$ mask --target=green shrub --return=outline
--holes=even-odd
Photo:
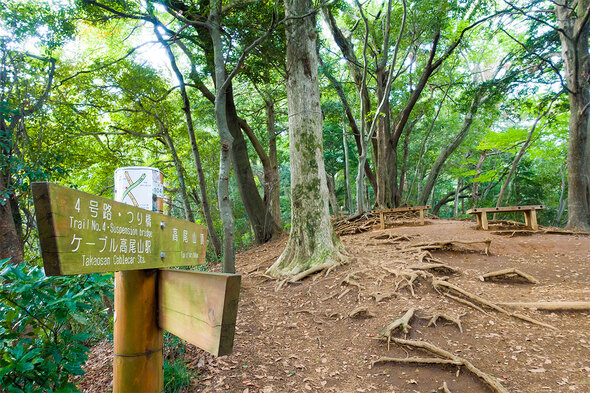
[[[82,366],[86,360],[88,349],[86,345],[94,333],[88,317],[101,312],[93,307],[103,294],[112,297],[111,277],[107,275],[88,275],[53,277],[46,277],[41,268],[24,264],[12,265],[9,260],[0,260],[0,384],[6,392],[69,392],[78,391],[74,385],[69,382],[70,376],[83,374]]]

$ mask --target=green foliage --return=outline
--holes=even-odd
[[[94,309],[101,295],[112,296],[111,281],[109,275],[46,277],[41,268],[24,264],[15,265],[3,259],[0,263],[0,385],[8,392],[72,392],[77,390],[69,380],[70,376],[83,374],[81,367],[87,359],[87,344],[92,337],[99,334],[104,330],[92,331],[95,327],[89,320],[89,315],[102,314],[102,317],[108,319],[104,312]]]
[[[164,392],[169,393],[178,393],[183,392],[186,388],[190,386],[193,378],[198,377],[198,373],[187,368],[184,358],[186,348],[184,340],[166,332],[164,334]]]

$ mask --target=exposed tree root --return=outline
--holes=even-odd
[[[515,268],[508,268],[510,269],[505,269],[497,271],[484,274],[481,277],[482,281],[488,281],[497,279],[501,280],[508,279],[513,279],[519,277],[520,279],[533,284],[537,284],[540,282],[536,278],[519,270]]]
[[[370,312],[367,308],[368,307],[359,307],[349,312],[349,317],[354,319],[356,318],[360,319],[373,318],[375,315]]]
[[[402,339],[393,337],[391,341],[414,348],[421,349],[443,358],[442,360],[449,360],[454,363],[446,363],[451,364],[461,365],[479,378],[496,393],[508,393],[508,390],[501,385],[494,377],[478,369],[469,361],[424,341],[418,341]]]
[[[350,289],[352,288],[348,288],[344,290],[337,298],[337,299],[341,299],[343,297],[352,290]]]
[[[414,357],[404,358],[386,357],[382,357],[372,362],[372,366],[382,363],[389,363],[389,362],[406,364],[410,363],[415,364],[437,364],[452,365],[461,366],[464,364],[459,361],[454,360],[450,359],[434,358],[426,358]]]
[[[378,240],[388,240],[392,242],[409,241],[410,241],[411,237],[407,236],[404,235],[394,236],[390,234],[381,234],[376,236],[372,237],[373,239]]]
[[[392,338],[393,331],[397,329],[401,329],[404,334],[407,334],[410,329],[411,329],[410,322],[414,315],[415,309],[411,308],[401,317],[392,322],[385,330],[383,334],[384,337],[387,337],[388,347],[389,350],[389,344]]]
[[[438,389],[443,391],[443,393],[452,393],[450,389],[448,387],[446,382],[443,382],[443,386],[440,388]]]
[[[432,263],[428,264],[413,265],[408,267],[409,269],[416,270],[420,270],[436,272],[446,274],[455,274],[460,272],[457,269],[441,263]]]
[[[323,271],[323,270],[332,268],[335,266],[340,265],[340,263],[332,261],[326,263],[311,267],[311,268],[295,275],[289,280],[290,283],[294,283],[301,280],[306,277],[318,272]]]
[[[374,298],[376,303],[378,303],[384,300],[386,300],[398,296],[394,293],[386,293],[384,294],[379,292],[376,292],[372,293],[368,296]]]
[[[590,302],[584,301],[575,301],[571,302],[561,301],[557,301],[555,302],[534,302],[498,303],[499,305],[513,307],[534,309],[548,311],[590,311]]]
[[[547,327],[553,329],[557,329],[551,325],[541,322],[529,317],[520,314],[512,313],[493,303],[477,295],[471,293],[455,285],[443,280],[434,279],[432,283],[435,288],[439,287],[444,287],[455,292],[460,294],[471,301],[476,302],[487,307],[506,315],[535,324],[540,326]]]
[[[461,333],[463,333],[462,325],[461,324],[460,317],[455,317],[445,314],[435,314],[430,320],[427,326],[436,326],[437,321],[442,319],[455,324],[458,328]]]
[[[469,301],[465,299],[452,295],[448,293],[442,293],[443,295],[452,299],[458,302],[473,308],[479,311],[488,316],[492,316],[491,315],[480,307]]]
[[[451,246],[454,244],[475,244],[484,243],[485,247],[484,251],[486,255],[489,255],[489,250],[492,240],[490,239],[486,239],[482,240],[454,240],[431,242],[419,243],[410,245],[405,249],[419,249],[420,251],[425,250],[435,250],[440,249]]]

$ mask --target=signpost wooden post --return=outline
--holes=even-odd
[[[41,247],[46,275],[64,275],[107,272],[116,272],[114,346],[115,355],[113,389],[115,393],[128,392],[161,392],[163,388],[162,351],[163,344],[162,329],[167,330],[205,350],[217,355],[230,354],[232,349],[241,276],[233,274],[207,273],[162,269],[163,268],[204,264],[206,245],[206,227],[193,223],[64,187],[49,183],[33,183],[32,187]]]

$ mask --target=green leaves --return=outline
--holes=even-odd
[[[111,295],[110,276],[87,277],[46,277],[41,268],[28,266],[24,264],[14,265],[8,260],[1,260],[0,266],[0,385],[9,392],[31,392],[36,391],[59,392],[72,392],[78,390],[69,381],[70,375],[83,375],[82,366],[86,360],[88,349],[85,343],[90,339],[89,320],[86,314],[91,305],[87,303],[99,300],[101,295]]]

